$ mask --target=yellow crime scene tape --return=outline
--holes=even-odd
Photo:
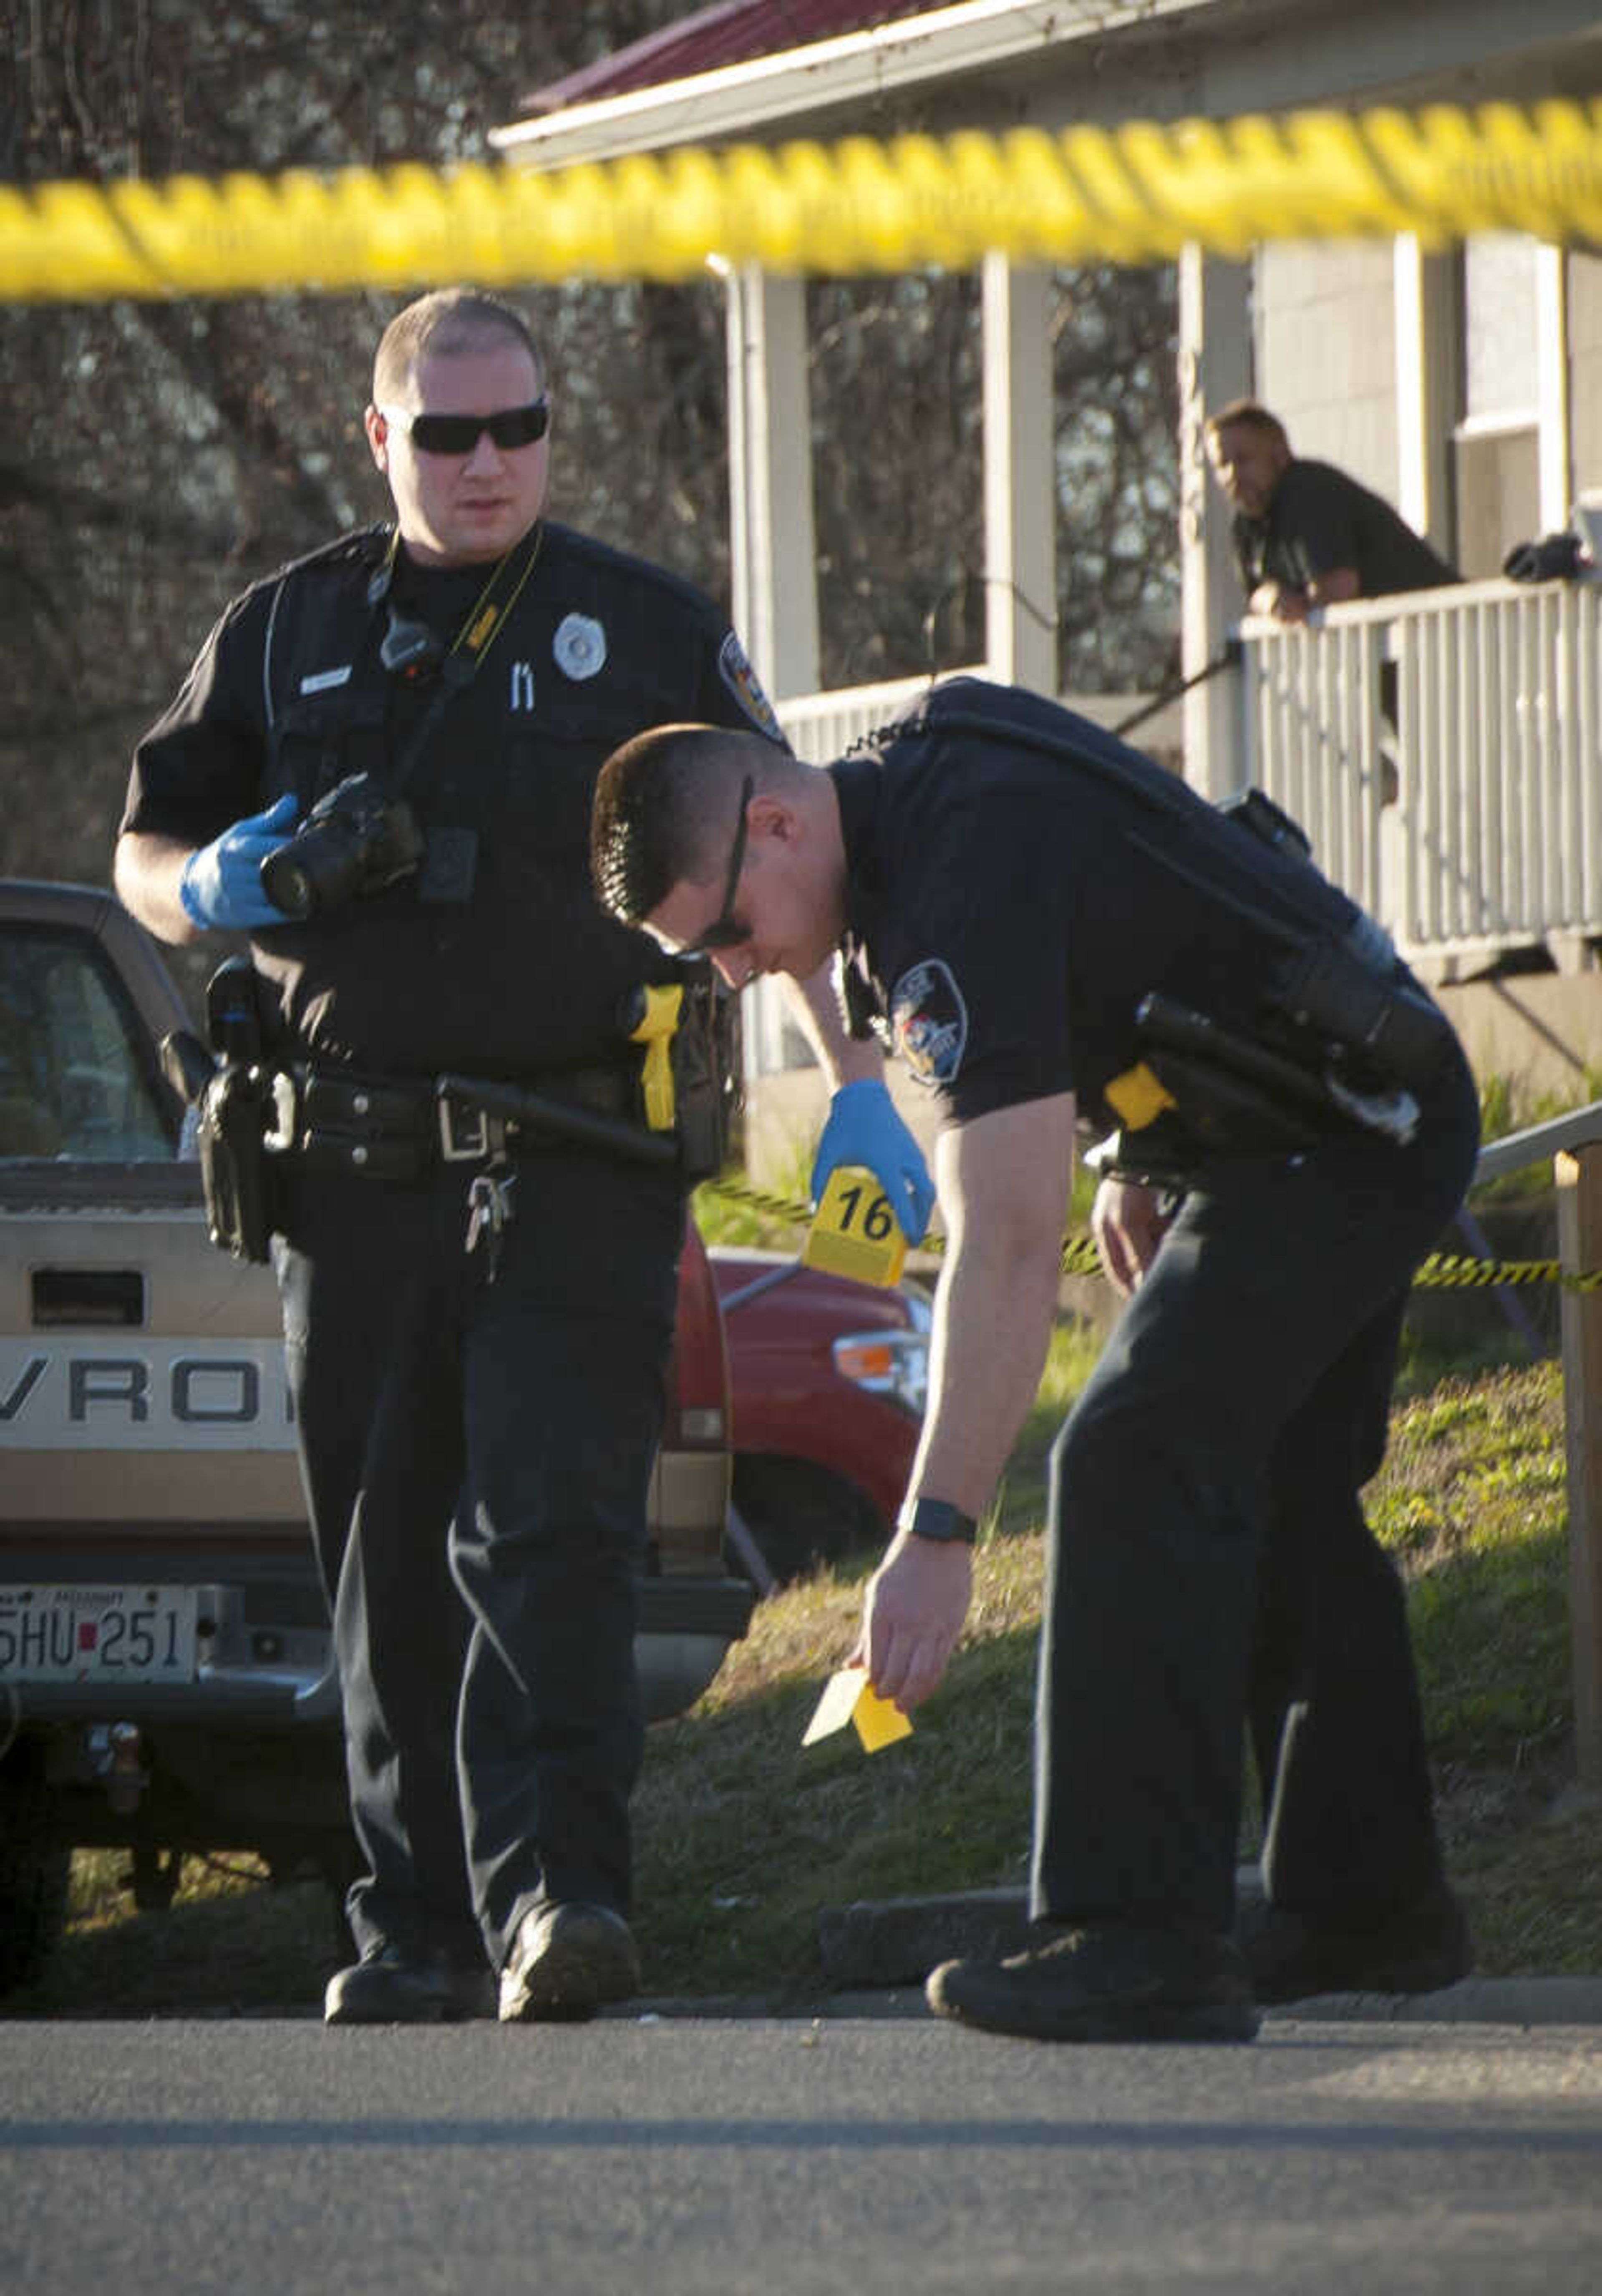
[[[1424,1260],[1413,1281],[1418,1288],[1482,1288],[1555,1283],[1571,1291],[1585,1292],[1602,1290],[1602,1270],[1568,1273],[1557,1259],[1508,1261],[1437,1252]],[[815,1221],[815,1209],[808,1200],[759,1190],[737,1180],[724,1178],[701,1183],[701,1190],[717,1199],[786,1226],[807,1229]],[[1069,1234],[1064,1238],[1060,1265],[1064,1275],[1093,1276],[1102,1274],[1098,1252],[1091,1238]],[[932,1232],[917,1249],[934,1257],[944,1255],[945,1237]]]
[[[1332,111],[1037,130],[735,146],[716,152],[694,148],[538,173],[491,162],[439,172],[419,165],[332,170],[0,186],[0,299],[16,302],[402,288],[458,277],[489,284],[692,277],[711,254],[780,271],[844,275],[970,265],[992,250],[1028,261],[1143,263],[1174,257],[1187,242],[1231,258],[1266,240],[1416,234],[1433,246],[1483,231],[1515,230],[1558,244],[1602,239],[1602,102],[1552,100],[1536,104]]]

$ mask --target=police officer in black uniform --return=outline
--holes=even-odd
[[[1226,814],[1095,726],[1028,693],[956,679],[871,746],[819,773],[746,738],[704,729],[656,729],[609,760],[598,788],[591,864],[606,905],[676,947],[711,947],[731,983],[773,967],[809,973],[843,931],[848,996],[872,1009],[945,1111],[934,1168],[950,1239],[936,1308],[930,1407],[896,1536],[871,1585],[857,1653],[880,1693],[911,1707],[938,1685],[968,1604],[974,1531],[1037,1387],[1056,1304],[1059,1248],[1078,1124],[1115,1133],[1095,1214],[1104,1261],[1128,1303],[1053,1455],[1038,1726],[1033,1901],[1041,1942],[1005,1964],[949,1963],[929,1980],[936,2011],[990,2029],[1057,2039],[1251,2038],[1256,2002],[1344,1983],[1427,1986],[1462,1973],[1467,1937],[1442,1867],[1401,1588],[1357,1502],[1381,1450],[1403,1305],[1412,1274],[1460,1200],[1476,1152],[1477,1095],[1453,1033],[1374,925],[1310,865],[1294,824],[1261,800]],[[1300,1642],[1267,1791],[1266,1915],[1251,1939],[1235,1937],[1235,1856],[1259,1560],[1266,1546],[1300,1586]]]
[[[637,1122],[640,1059],[623,1026],[642,984],[666,981],[661,950],[596,907],[586,866],[592,783],[610,747],[665,715],[777,732],[736,641],[705,598],[670,575],[544,520],[549,406],[538,354],[521,315],[494,297],[450,289],[409,305],[380,343],[366,431],[397,514],[256,585],[223,614],[175,701],[137,747],[116,857],[116,886],[136,916],[172,942],[222,929],[250,933],[267,1060],[279,1074],[277,1259],[299,1438],[343,1690],[351,1808],[365,1867],[347,1902],[361,1958],[328,1986],[330,2021],[431,2021],[490,2005],[509,2020],[582,2016],[635,1986],[627,1805],[643,1751],[632,1651],[647,1480],[659,1426],[686,1203],[678,1174],[541,1131],[504,1133],[495,1111],[434,1092],[442,1073],[508,1083],[613,1126]],[[854,1102],[883,1145],[889,1097],[859,1065]]]

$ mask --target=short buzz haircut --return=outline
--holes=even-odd
[[[450,356],[473,350],[496,339],[513,340],[526,349],[543,386],[544,368],[529,324],[512,304],[488,291],[462,286],[434,291],[411,302],[389,323],[376,348],[373,377],[374,405],[405,405],[420,362],[429,354]]]
[[[592,882],[599,904],[616,919],[635,925],[650,917],[680,882],[708,882],[716,874],[735,824],[742,778],[749,775],[760,786],[768,785],[795,762],[789,751],[765,735],[698,724],[671,724],[647,729],[622,744],[605,760],[597,782],[592,814],[590,859]]]
[[[1272,438],[1288,452],[1290,444],[1285,427],[1279,419],[1260,403],[1249,398],[1241,398],[1229,402],[1207,419],[1204,428],[1209,439],[1214,438],[1224,430],[1237,427],[1250,429]]]

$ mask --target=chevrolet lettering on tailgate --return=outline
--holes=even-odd
[[[172,1441],[190,1448],[294,1450],[293,1422],[280,1342],[233,1341],[143,1341],[136,1349],[39,1347],[0,1341],[0,1432],[29,1448],[72,1447],[90,1437],[99,1449],[139,1448]]]

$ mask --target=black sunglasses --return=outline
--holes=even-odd
[[[747,838],[747,809],[754,791],[754,777],[748,775],[742,783],[737,822],[721,906],[717,916],[696,939],[695,947],[702,952],[735,947],[751,939],[751,929],[735,914],[735,904],[744,861]]]
[[[543,396],[528,405],[484,414],[414,412],[400,408],[379,407],[379,414],[407,434],[416,450],[431,455],[464,456],[472,452],[485,430],[497,448],[505,452],[530,446],[545,436],[549,422],[548,400]]]

